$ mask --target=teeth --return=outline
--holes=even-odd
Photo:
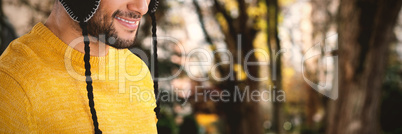
[[[118,19],[125,22],[132,24],[134,24],[138,21],[129,21],[122,18],[116,16],[116,19]]]

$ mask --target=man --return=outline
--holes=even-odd
[[[44,24],[40,23],[34,26],[31,32],[13,41],[0,57],[0,133],[101,133],[101,131],[105,133],[157,133],[156,126],[157,119],[153,110],[156,107],[152,79],[147,67],[141,59],[131,53],[127,48],[132,47],[138,28],[141,17],[148,12],[148,6],[151,0],[101,0],[87,0],[94,1],[92,5],[88,6],[89,10],[83,11],[90,14],[79,14],[83,8],[76,0],[60,0],[55,2],[54,6],[48,19]],[[91,37],[89,42],[85,36],[87,31]],[[85,53],[89,57],[84,61]],[[86,47],[89,43],[90,51]]]

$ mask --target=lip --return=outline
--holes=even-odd
[[[114,20],[115,19],[116,20],[127,29],[129,30],[133,30],[137,29],[140,19],[134,19],[121,17],[119,16],[115,16]]]

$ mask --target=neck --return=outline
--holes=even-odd
[[[71,19],[62,6],[59,2],[56,2],[52,11],[49,17],[45,23],[44,25],[50,29],[53,33],[65,43],[69,45],[71,47],[80,52],[85,53],[84,48],[84,44],[83,40],[82,31],[78,23]],[[91,42],[90,43],[90,55],[93,56],[99,56],[97,57],[105,56],[107,55],[109,48],[109,46],[101,42],[94,38],[90,38]]]

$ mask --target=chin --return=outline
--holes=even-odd
[[[118,37],[122,40],[134,40],[135,39],[135,35],[129,35],[131,36],[123,35],[125,36],[120,36]]]
[[[136,31],[124,31],[122,32],[118,32],[118,34],[117,34],[120,39],[125,40],[133,40],[135,38],[136,34],[135,35]]]

